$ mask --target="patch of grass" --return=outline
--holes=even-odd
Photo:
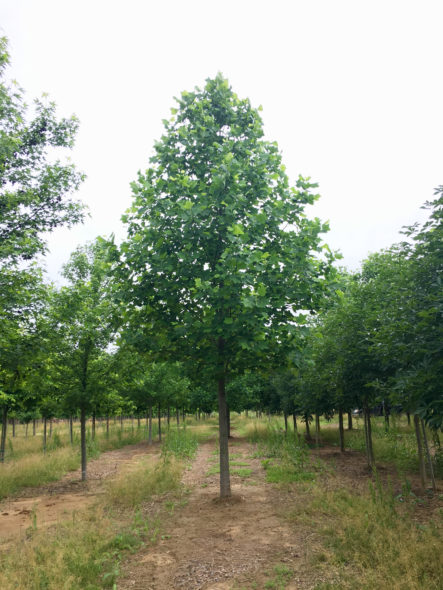
[[[124,472],[117,478],[107,483],[106,488],[106,496],[108,503],[117,506],[135,508],[152,497],[161,494],[179,489],[181,477],[183,472],[183,465],[172,457],[155,465],[153,458],[141,461]]]
[[[284,564],[277,564],[273,569],[272,573],[267,573],[273,577],[266,581],[264,587],[265,589],[280,590],[285,590],[286,586],[289,582],[292,575],[292,571]]]
[[[171,454],[178,458],[185,459],[191,459],[195,456],[198,446],[198,440],[196,434],[185,428],[180,429],[172,429],[168,431],[162,445],[162,455],[165,456]]]
[[[413,502],[398,502],[390,489],[376,481],[366,493],[357,494],[354,490],[325,488],[318,482],[314,485],[301,484],[298,490],[302,497],[291,511],[290,517],[298,528],[304,525],[317,532],[315,541],[311,544],[318,547],[311,556],[311,563],[327,572],[333,571],[338,580],[334,586],[325,584],[316,587],[324,589],[335,587],[352,590],[357,589],[370,590],[374,588],[397,590],[440,590],[443,577],[442,543],[443,517],[437,510],[425,525],[420,522],[420,506]]]
[[[39,454],[24,456],[17,460],[10,461],[1,466],[0,471],[0,498],[4,498],[16,492],[25,487],[34,487],[60,479],[68,471],[73,470],[79,467],[79,457],[78,452],[69,446],[59,448],[45,455]]]
[[[304,481],[313,481],[316,477],[315,473],[304,471],[297,471],[292,469],[285,464],[276,464],[274,465],[270,465],[266,470],[266,481],[273,483],[290,483]]]

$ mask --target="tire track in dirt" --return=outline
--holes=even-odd
[[[211,442],[201,445],[191,469],[184,474],[183,483],[192,489],[186,505],[175,513],[166,524],[167,534],[154,546],[147,547],[128,560],[123,568],[123,574],[118,584],[119,590],[227,590],[235,587],[240,588],[242,584],[256,582],[259,588],[264,587],[264,580],[269,579],[266,573],[277,563],[285,563],[294,572],[292,585],[286,586],[287,590],[298,588],[313,588],[313,580],[306,577],[301,567],[305,560],[304,538],[277,514],[285,495],[278,487],[265,482],[265,474],[260,461],[252,456],[254,448],[243,440],[235,439],[230,442],[230,453],[236,461],[248,463],[253,473],[248,477],[231,476],[232,498],[222,502],[218,500],[219,475],[206,475],[213,465],[215,444]]]

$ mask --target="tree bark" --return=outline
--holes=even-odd
[[[284,419],[285,431],[285,435],[287,435],[288,429],[288,416],[286,412],[284,412]]]
[[[72,416],[70,416],[69,421],[70,440],[71,446],[73,443],[73,421]]]
[[[218,394],[219,416],[219,439],[220,461],[220,497],[222,498],[231,496],[229,462],[228,433],[228,409],[226,401],[225,382],[225,377],[220,377],[218,381]]]
[[[159,404],[158,409],[158,439],[160,443],[161,441],[161,409]]]
[[[16,430],[15,426],[16,427],[15,419],[13,416],[12,421],[12,435],[14,439],[16,435],[15,429]]]
[[[148,421],[148,444],[151,445],[152,443],[152,405],[149,406]]]
[[[420,420],[418,415],[414,414],[414,423],[417,445],[419,465],[419,469],[421,484],[422,488],[424,489],[426,485],[426,474],[424,458],[422,439],[420,429]]]
[[[318,413],[316,413],[315,416],[315,435],[316,445],[317,449],[319,447],[320,431],[320,417]]]
[[[176,410],[176,419],[177,427],[179,427],[180,421],[180,413],[178,407]]]
[[[374,467],[374,460],[372,440],[372,434],[370,412],[370,410],[367,406],[364,410],[365,422],[365,432],[367,452],[368,465],[372,470]]]
[[[421,423],[423,436],[423,440],[429,467],[431,479],[433,491],[436,492],[437,490],[433,466],[432,459],[429,448],[426,432],[424,420],[421,419]]]
[[[293,413],[292,416],[293,417],[293,421],[294,433],[298,432],[297,431],[297,420],[296,413]]]
[[[231,422],[230,409],[228,404],[226,402],[226,407],[227,425],[227,430],[228,438],[231,438]]]
[[[352,412],[348,411],[350,412],[347,412],[348,422],[348,430],[352,430],[353,429],[353,425]]]
[[[87,475],[87,464],[86,441],[86,411],[82,407],[80,415],[81,444],[81,477],[82,481],[86,481]]]
[[[345,452],[344,435],[343,414],[343,412],[340,408],[339,413],[339,426],[340,446],[340,450],[343,454]]]
[[[37,435],[36,434],[36,421],[37,420],[33,419],[33,436]]]
[[[47,420],[45,416],[43,423],[43,451],[44,455],[46,453],[47,437]]]
[[[0,463],[4,463],[5,453],[6,439],[7,425],[7,421],[8,409],[5,405],[3,408],[2,417],[2,429],[0,447]]]
[[[309,417],[306,413],[305,417],[306,435],[307,440],[310,441],[311,439],[310,429],[309,422]]]
[[[109,415],[107,415],[106,418],[106,438],[109,438]]]

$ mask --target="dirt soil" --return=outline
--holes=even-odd
[[[334,583],[334,572],[315,567],[312,557],[316,549],[316,532],[309,526],[296,525],[284,516],[298,502],[303,502],[303,494],[297,494],[294,488],[274,485],[265,482],[265,472],[259,459],[254,457],[254,446],[239,438],[230,440],[230,454],[233,461],[243,465],[232,465],[232,469],[251,470],[240,475],[231,475],[232,499],[222,502],[218,499],[220,475],[207,473],[217,467],[218,458],[214,441],[201,444],[196,458],[182,478],[187,491],[183,496],[185,502],[177,501],[172,512],[162,520],[162,536],[156,544],[146,546],[123,563],[118,584],[118,590],[244,590],[270,588],[293,590],[311,590],[321,582]],[[0,504],[0,550],[5,549],[14,538],[24,536],[36,517],[39,528],[72,517],[72,512],[83,510],[102,493],[103,482],[147,454],[159,455],[160,446],[141,443],[105,453],[88,464],[88,482],[80,482],[80,471],[70,473],[60,481],[29,490]],[[332,488],[345,487],[358,493],[367,487],[371,474],[367,469],[364,455],[351,451],[341,454],[334,446],[313,450],[311,456],[325,464],[321,478],[322,484]],[[393,468],[380,466],[381,479],[390,479],[397,488],[401,485]],[[283,586],[273,567],[278,565],[291,573]],[[150,502],[152,510],[158,512],[160,500]],[[427,511],[436,508],[427,503]]]
[[[36,523],[39,527],[52,525],[63,519],[71,518],[74,512],[82,510],[93,502],[100,493],[102,484],[105,479],[115,476],[119,471],[123,467],[147,454],[159,454],[160,449],[157,443],[149,447],[145,442],[104,453],[97,459],[88,461],[87,471],[88,477],[87,482],[82,482],[80,469],[69,473],[59,481],[36,488],[29,488],[22,491],[18,497],[12,497],[0,502],[0,548],[14,538],[25,536],[28,528]]]
[[[274,578],[273,567],[277,564],[285,564],[293,573],[290,582],[285,586],[286,590],[305,589],[313,588],[319,581],[311,572],[306,570],[306,559],[309,552],[309,540],[306,534],[298,531],[280,516],[280,508],[287,494],[277,487],[265,482],[265,473],[259,459],[252,457],[253,447],[243,440],[235,439],[230,443],[230,453],[236,462],[248,463],[232,469],[253,469],[249,477],[231,476],[232,498],[222,502],[218,500],[219,486],[219,474],[207,476],[209,469],[215,465],[219,458],[214,455],[215,443],[207,443],[201,446],[191,469],[184,474],[183,483],[191,489],[186,506],[176,512],[167,529],[167,533],[156,546],[147,547],[128,560],[118,586],[119,590],[226,590],[245,588],[264,588],[266,581]]]

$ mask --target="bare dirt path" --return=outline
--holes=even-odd
[[[100,491],[103,481],[114,476],[124,467],[130,463],[148,454],[159,454],[160,448],[157,443],[150,446],[144,442],[103,453],[97,459],[88,461],[88,478],[87,482],[82,482],[80,469],[70,472],[60,480],[37,488],[29,488],[24,490],[17,496],[3,500],[0,504],[0,546],[14,538],[25,536],[27,528],[36,524],[40,527],[52,525],[61,520],[70,518],[74,512],[83,510],[92,503]]]
[[[191,469],[184,474],[183,483],[191,488],[187,504],[174,514],[173,520],[167,523],[167,535],[155,546],[148,547],[128,560],[118,584],[119,590],[229,590],[233,588],[252,588],[251,584],[256,583],[256,588],[262,588],[276,564],[286,564],[293,574],[287,589],[312,588],[315,584],[301,567],[305,560],[307,547],[305,538],[279,516],[279,509],[286,493],[265,482],[265,473],[260,461],[252,456],[253,447],[243,440],[235,439],[230,442],[230,452],[235,462],[248,464],[240,466],[233,465],[232,469],[253,470],[248,477],[232,476],[231,483],[233,498],[225,502],[217,502],[219,481],[218,474],[208,475],[208,471],[217,464],[218,458],[214,453],[215,443],[206,443],[201,446]]]

